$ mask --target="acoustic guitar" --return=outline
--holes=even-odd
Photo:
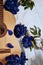
[[[13,31],[14,28],[16,24],[16,20],[13,14],[7,11],[3,8],[3,0],[0,0],[0,61],[4,62],[5,57],[10,55],[11,54],[17,55],[16,54],[20,55],[21,51],[21,49],[19,43],[17,39],[14,35],[14,34],[10,36],[7,31],[7,29],[9,29]],[[7,47],[7,44],[10,43],[15,47],[11,49]],[[4,63],[4,65],[5,65],[5,64]]]

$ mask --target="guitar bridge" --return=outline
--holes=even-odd
[[[7,53],[11,53],[11,50],[9,49],[0,49],[0,54]]]

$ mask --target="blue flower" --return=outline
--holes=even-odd
[[[6,65],[21,65],[18,63],[13,62],[15,61],[7,61]]]
[[[10,61],[19,62],[19,58],[20,59],[18,55],[12,55],[14,54],[8,56],[4,59],[7,61]]]
[[[15,61],[16,63],[20,63],[20,59],[18,55],[15,55]]]
[[[25,52],[21,52],[21,54],[20,58],[23,60],[24,58],[24,60],[28,60],[26,57]]]
[[[9,44],[8,42],[7,47],[11,48],[14,48],[14,46],[10,43]]]
[[[23,25],[21,25],[22,29],[21,34],[24,35],[25,35],[27,31],[27,27],[26,27]]]
[[[14,35],[18,38],[19,38],[24,35],[26,34],[27,30],[27,29],[24,25],[18,24],[17,24],[14,29]]]
[[[34,38],[31,36],[24,36],[23,40],[22,38],[22,43],[25,48],[31,47],[32,46],[32,42],[30,41],[34,41]]]
[[[28,59],[27,59],[25,54],[26,53],[22,52],[20,57],[21,61],[20,63],[21,65],[25,65],[25,64]]]
[[[21,52],[20,58],[18,55],[13,55],[13,54],[6,57],[5,59],[7,63],[5,64],[8,65],[24,65],[26,61],[27,60],[28,60],[26,57],[24,52]]]
[[[6,65],[13,65],[13,62],[11,61],[7,61]]]
[[[25,58],[26,56],[25,57],[25,52],[21,52],[21,58]]]
[[[20,61],[20,57],[17,55],[12,55],[14,54],[8,56],[4,59],[7,61],[6,65],[11,65],[9,64],[13,65],[17,65],[18,64],[19,65],[20,63],[19,59]]]
[[[13,54],[8,56],[4,59],[7,61],[14,61],[15,59],[15,54],[14,56]]]
[[[13,63],[13,65],[21,65],[18,63]]]
[[[0,64],[1,65],[3,65],[1,61]]]
[[[9,30],[7,30],[9,35],[12,35],[14,33],[12,31],[8,29]]]
[[[29,36],[28,38],[30,41],[34,41],[34,37],[33,36]]]
[[[19,0],[7,0],[4,5],[4,8],[14,14],[17,14],[18,10],[19,12],[18,5],[19,7],[18,1]]]
[[[25,65],[25,63],[23,62],[21,62],[21,65]]]

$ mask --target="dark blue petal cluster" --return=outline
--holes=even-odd
[[[3,65],[1,61],[0,64],[1,65]]]
[[[10,43],[9,44],[8,42],[7,47],[11,48],[14,48],[14,46]]]
[[[8,29],[7,31],[9,35],[12,35],[14,33],[12,31]]]
[[[13,54],[8,56],[4,59],[7,61],[14,61],[15,59],[15,54],[14,56]]]
[[[7,61],[6,65],[13,65],[13,62]]]
[[[20,57],[17,55],[15,55],[15,63],[21,64],[20,63]]]
[[[20,10],[18,8],[19,4],[18,6],[18,0],[7,0],[4,5],[4,8],[14,14],[18,14],[16,13]]]
[[[25,65],[25,64],[28,59],[27,59],[25,54],[26,53],[22,52],[20,57],[21,59],[20,63],[21,65]]]
[[[20,59],[18,55],[12,55],[14,54],[11,55],[6,57],[5,60],[7,61],[6,65],[11,65],[9,64],[14,65],[19,65],[20,61],[18,60]]]
[[[34,38],[31,36],[26,36],[28,35],[24,36],[23,40],[22,38],[22,43],[25,48],[31,47],[32,46],[32,42],[30,41],[34,41]]]
[[[17,24],[14,29],[14,35],[18,38],[19,38],[24,35],[25,35],[27,31],[27,27],[23,26],[25,25]]]
[[[6,57],[5,59],[7,63],[5,64],[8,65],[24,65],[26,61],[27,60],[24,52],[22,52],[20,57],[17,55],[13,55],[13,54]]]

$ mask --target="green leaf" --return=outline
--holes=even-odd
[[[34,35],[37,35],[37,27],[35,25],[34,28],[30,28],[30,32]]]
[[[38,28],[38,32],[39,38],[41,35],[41,30],[42,29]]]
[[[32,47],[30,47],[30,51],[32,51]]]
[[[30,8],[32,11],[33,5],[34,7],[34,2],[30,0],[20,0],[18,3],[23,6],[24,6],[24,9]]]
[[[35,40],[32,42],[34,48],[37,49],[38,49],[38,48],[36,44],[37,44]]]
[[[40,37],[41,35],[41,30],[38,26],[38,29],[34,24],[34,28],[30,28],[30,32],[34,35],[34,38]]]
[[[37,27],[34,25],[35,30],[37,30]]]
[[[34,31],[35,29],[30,27],[30,30]]]
[[[37,35],[37,31],[30,31],[33,35]]]
[[[37,35],[35,36],[34,37],[34,38],[38,38],[41,37]]]
[[[33,6],[34,6],[34,2],[32,0],[30,9],[32,10]]]
[[[42,46],[43,48],[43,38],[41,41]]]
[[[30,8],[32,11],[33,5],[34,7],[34,2],[32,1],[30,4]]]
[[[27,9],[29,7],[24,7],[24,9]]]

